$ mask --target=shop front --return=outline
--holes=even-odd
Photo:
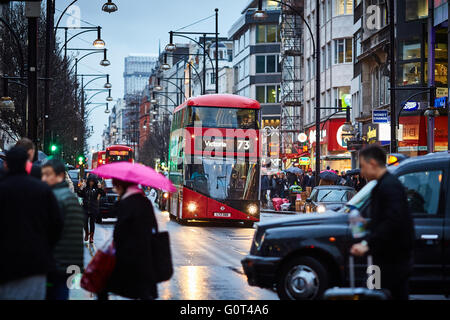
[[[343,127],[346,119],[338,118],[340,119],[331,119],[320,124],[321,134],[320,132],[321,166],[322,170],[328,167],[331,169],[340,171],[346,171],[351,169],[351,154],[347,149],[347,138],[343,136]],[[312,169],[315,170],[315,155],[316,133],[315,126],[314,126],[307,129],[308,142],[310,150],[310,161]]]
[[[427,119],[425,116],[417,114],[418,115],[407,115],[399,117],[399,127],[397,132],[398,148],[398,152],[404,154],[409,157],[413,157],[426,154],[427,152],[427,129],[428,131]],[[390,131],[390,124],[365,123],[362,128],[362,138],[365,144],[377,144],[385,148],[386,153],[390,153],[390,142],[391,138]],[[437,152],[447,150],[448,120],[447,116],[437,116],[435,120],[434,136],[435,146],[434,151]]]

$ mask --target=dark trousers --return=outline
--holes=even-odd
[[[67,283],[68,277],[69,275],[54,271],[48,274],[47,277],[47,283],[46,300],[68,300],[69,296],[69,289]]]
[[[94,233],[95,229],[95,223],[96,217],[97,215],[93,212],[85,209],[85,218],[84,229],[86,234],[93,233]]]
[[[391,299],[396,300],[408,300],[409,294],[409,279],[411,271],[412,266],[411,262],[402,262],[393,264],[389,263],[376,263],[374,259],[374,263],[380,267],[381,277],[381,288],[389,290]]]
[[[264,207],[267,205],[267,191],[269,190],[262,190],[261,193],[261,202]]]

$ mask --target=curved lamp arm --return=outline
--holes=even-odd
[[[185,99],[187,99],[187,97],[185,93],[182,89],[182,88],[178,86],[178,85],[167,79],[162,79],[160,80],[165,81],[172,84],[173,85],[179,90],[180,90],[183,95],[184,95]]]
[[[56,35],[57,29],[62,18],[69,8],[71,6],[76,2],[79,0],[75,0],[71,2],[64,10],[59,18],[55,27],[54,36],[55,39],[56,37]]]
[[[180,34],[178,34],[174,32],[173,35],[176,36],[182,37],[190,40],[193,41],[201,47],[202,47],[209,59],[213,69],[215,69],[215,66],[208,52],[205,47],[193,38]],[[218,48],[216,50],[218,53]]]
[[[60,54],[64,48],[65,47],[67,46],[68,42],[69,42],[74,38],[80,35],[88,32],[97,31],[97,29],[93,30],[95,29],[88,29],[90,30],[85,30],[78,33],[69,38],[59,50],[57,54],[57,55],[61,55]]]
[[[88,53],[79,59],[78,60],[70,70],[69,73],[71,73],[73,69],[77,64],[78,63],[84,58],[90,55],[104,51],[102,50],[104,49],[99,49],[102,51],[95,51]],[[93,50],[95,50],[94,48]]]
[[[174,106],[178,106],[177,105],[169,96],[157,91],[154,91],[154,92],[167,98],[172,102]]]

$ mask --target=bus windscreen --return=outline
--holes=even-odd
[[[258,110],[252,109],[230,108],[202,107],[191,107],[188,108],[185,123],[189,127],[195,126],[195,123],[201,122],[201,126],[212,128],[222,128],[245,129],[258,129],[257,114]]]

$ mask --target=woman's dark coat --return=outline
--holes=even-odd
[[[157,287],[153,270],[152,261],[151,239],[153,230],[157,230],[157,223],[151,202],[142,194],[135,194],[117,202],[115,208],[118,218],[114,231],[114,243],[116,250],[116,265],[108,285],[108,291],[125,297],[137,299],[151,299],[157,298]]]

